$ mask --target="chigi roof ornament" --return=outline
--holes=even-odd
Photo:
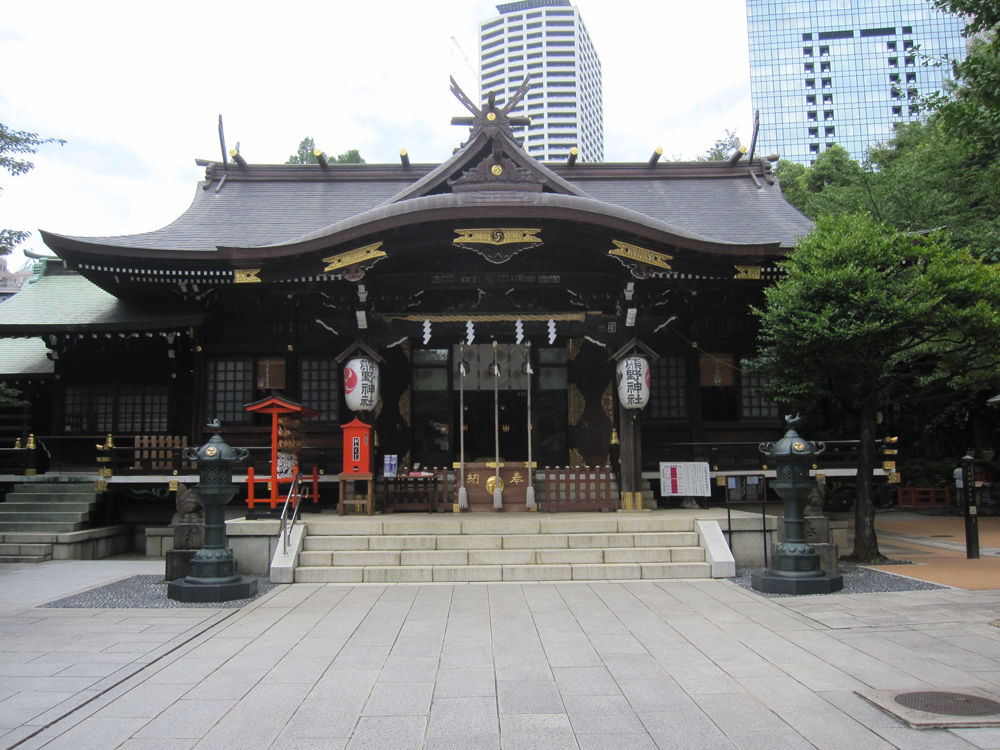
[[[480,109],[464,92],[452,76],[450,80],[451,90],[458,100],[472,113],[473,117],[453,117],[451,123],[454,125],[471,126],[470,141],[483,132],[488,136],[501,132],[509,138],[514,139],[512,126],[525,126],[531,123],[530,117],[516,116],[512,117],[508,115],[523,98],[530,87],[530,73],[524,79],[515,93],[506,102],[503,107],[498,109],[496,103],[496,91],[489,92],[486,107]]]

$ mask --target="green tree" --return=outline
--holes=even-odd
[[[5,382],[0,382],[0,405],[24,406],[30,403],[20,399],[21,391],[7,386]]]
[[[731,132],[726,129],[724,137],[716,140],[711,148],[706,151],[704,155],[697,156],[697,161],[720,161],[727,160],[732,154],[736,150],[741,146],[740,141],[735,130]]]
[[[291,155],[285,163],[288,164],[317,164],[318,160],[315,153],[316,147],[313,138],[306,136],[300,143],[296,153]],[[327,157],[328,162],[346,164],[362,164],[366,163],[357,149],[352,149],[339,155],[335,158]]]
[[[945,231],[913,236],[893,229],[862,213],[823,218],[782,265],[786,276],[766,292],[766,308],[754,311],[761,319],[758,357],[745,366],[772,379],[764,392],[775,401],[806,409],[828,395],[860,418],[860,440],[855,517],[855,544],[852,557],[862,562],[881,561],[874,526],[873,472],[877,457],[876,414],[892,404],[993,386],[997,381],[997,362],[1000,357],[1000,267],[986,264],[951,243]]]
[[[13,130],[0,123],[0,166],[13,176],[23,175],[33,169],[33,163],[21,157],[25,155],[35,154],[41,146],[50,143],[65,144],[63,140],[52,138],[41,138],[35,133]],[[24,230],[2,229],[0,233],[0,256],[4,256],[29,236],[30,232]]]

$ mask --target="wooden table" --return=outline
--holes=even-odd
[[[345,505],[366,506],[366,511],[369,516],[374,515],[374,483],[373,474],[347,473],[338,474],[339,483],[338,506],[338,514],[341,516],[345,515]],[[366,481],[368,485],[367,495],[359,499],[354,490],[353,481]],[[348,493],[344,486],[351,482],[350,500],[346,497]]]

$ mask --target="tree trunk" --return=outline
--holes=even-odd
[[[855,509],[855,525],[854,547],[851,558],[857,562],[868,563],[881,560],[882,556],[879,550],[874,526],[875,512],[873,473],[878,454],[877,435],[877,401],[874,395],[861,404],[860,438]]]

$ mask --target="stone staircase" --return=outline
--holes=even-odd
[[[491,513],[434,517],[412,514],[370,520],[351,517],[335,520],[309,520],[294,575],[294,582],[327,583],[469,582],[712,578],[712,569],[693,519],[654,517],[650,514],[522,514],[502,519]]]
[[[27,484],[17,484],[12,492],[7,493],[5,502],[0,503],[0,562],[40,562],[53,559],[53,547],[60,537],[83,531],[88,528],[100,502],[100,493],[94,491],[92,483],[38,482]]]

